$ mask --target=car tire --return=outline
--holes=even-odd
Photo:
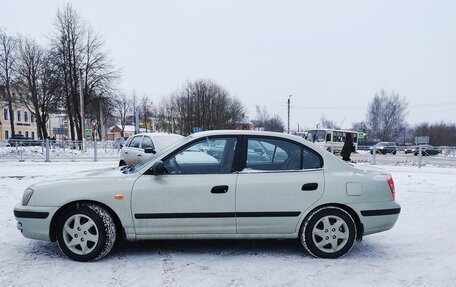
[[[300,239],[302,244],[308,253],[317,258],[337,258],[346,255],[353,247],[357,234],[357,229],[354,221],[348,212],[338,207],[332,206],[327,206],[318,209],[310,214],[303,223],[300,234]]]
[[[124,160],[120,160],[119,162],[119,166],[125,166],[126,164]]]
[[[396,155],[397,151],[392,151],[392,155]]]
[[[108,254],[113,247],[116,241],[116,227],[113,218],[106,209],[94,204],[80,204],[66,210],[61,217],[57,224],[57,239],[60,250],[67,256],[74,260],[83,262],[99,260]]]

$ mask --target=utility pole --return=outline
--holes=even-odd
[[[99,122],[100,120],[101,136],[101,140],[105,140],[105,136],[106,136],[105,134],[106,130],[105,132],[104,121],[103,116],[102,103],[100,100],[99,102],[100,117]]]
[[[133,104],[134,114],[135,130],[135,134],[138,134],[139,132],[139,114],[136,105],[136,95],[134,89],[133,92]]]
[[[173,113],[173,109],[171,106],[171,133],[174,134],[174,118]]]
[[[79,83],[80,103],[80,111],[81,123],[82,139],[82,149],[84,152],[85,148],[85,140],[86,142],[85,135],[85,120],[84,103],[83,84],[82,69],[79,69]]]
[[[288,129],[288,134],[290,134],[290,103],[291,103],[290,99],[292,95],[290,95],[287,102],[288,106],[288,127],[287,131]]]

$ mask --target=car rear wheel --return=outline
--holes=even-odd
[[[353,246],[356,236],[357,230],[353,218],[344,210],[340,208],[332,206],[327,206],[314,211],[305,221],[302,228],[301,227],[300,238],[301,242],[305,248],[312,256],[320,258],[337,258],[343,256],[349,252]]]
[[[397,151],[392,151],[392,154],[395,155],[396,155]]]
[[[103,208],[97,205],[91,204],[82,204],[68,209],[63,215],[57,224],[57,239],[59,247],[65,255],[74,260],[82,262],[99,260],[109,253],[113,247],[116,240],[116,227],[112,216]]]

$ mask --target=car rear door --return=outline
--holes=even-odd
[[[322,158],[318,153],[296,142],[268,137],[247,137],[244,145],[242,165],[243,169],[239,174],[236,189],[236,217],[237,233],[256,234],[288,234],[296,232],[301,213],[308,208],[322,196],[324,189],[324,175]],[[261,146],[266,149],[262,152],[257,146]],[[257,147],[252,149],[248,147]]]

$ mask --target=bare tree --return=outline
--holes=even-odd
[[[53,49],[56,56],[55,61],[59,68],[62,92],[65,96],[65,105],[69,120],[71,133],[71,137],[74,141],[77,135],[78,140],[82,139],[83,126],[81,124],[79,86],[81,82],[79,78],[79,71],[82,70],[83,78],[84,110],[88,106],[92,106],[100,102],[100,97],[109,98],[115,93],[113,85],[119,74],[112,65],[107,52],[103,50],[104,44],[99,35],[93,32],[93,30],[83,22],[77,12],[68,4],[62,10],[58,10],[55,22],[55,32],[52,43]]]
[[[279,115],[274,115],[274,116],[270,118],[265,121],[265,131],[282,132],[284,132],[285,128],[285,125],[282,119]]]
[[[151,118],[154,111],[154,107],[152,101],[145,95],[144,94],[141,98],[140,103],[140,113],[142,117],[144,127],[145,127],[146,132],[148,132],[148,125],[150,126],[150,130],[152,130],[152,123]]]
[[[415,127],[414,134],[415,137],[420,136],[429,136],[430,144],[437,146],[456,146],[456,124],[452,123],[447,123],[443,122],[431,124],[425,122],[420,124]]]
[[[46,125],[51,112],[55,112],[60,102],[59,95],[56,91],[57,84],[56,81],[56,71],[54,66],[53,68],[50,54],[39,46],[34,40],[27,38],[19,38],[18,43],[18,55],[16,69],[18,93],[21,102],[29,111],[35,115],[37,126],[37,133],[40,140],[48,137]]]
[[[212,81],[208,80],[197,80],[192,82],[188,82],[178,91],[174,93],[168,98],[161,101],[159,111],[159,124],[160,128],[170,131],[174,128],[179,130],[183,134],[189,134],[193,132],[193,128],[197,127],[206,130],[233,128],[245,112],[245,109],[239,100],[231,96],[228,91]],[[175,125],[171,123],[175,121]]]
[[[119,94],[116,101],[117,103],[115,107],[117,113],[120,120],[121,130],[121,137],[125,137],[124,133],[125,127],[127,123],[128,118],[132,116],[133,100],[125,94],[121,93],[123,94]]]
[[[176,116],[176,107],[173,108],[172,104],[176,102],[175,96],[177,95],[173,94],[167,98],[165,97],[161,99],[158,108],[157,113],[156,130],[163,132],[180,133],[180,130],[176,131],[175,127],[180,128],[176,126],[179,119]]]
[[[9,136],[14,136],[15,132],[14,121],[14,112],[13,105],[15,100],[12,93],[12,80],[13,68],[15,64],[15,58],[14,54],[15,50],[15,41],[12,37],[8,35],[2,30],[0,30],[0,86],[4,86],[3,87],[5,91],[6,99],[8,105],[9,119],[10,123],[11,135]]]
[[[383,90],[380,93],[375,95],[368,108],[367,118],[366,122],[371,133],[370,138],[388,141],[395,140],[399,135],[405,124],[405,117],[407,114],[407,109],[408,103],[404,97],[400,97],[397,93],[393,92],[389,94]]]
[[[335,129],[340,129],[340,127],[335,121],[327,119],[323,114],[320,119],[320,123],[322,128]]]
[[[265,130],[265,124],[271,117],[268,111],[267,110],[266,106],[261,107],[258,105],[256,105],[256,118],[253,120],[252,121],[257,129],[260,130]]]
[[[258,105],[256,105],[256,118],[252,121],[257,129],[266,131],[283,132],[285,129],[285,125],[282,119],[279,115],[276,114],[272,116],[269,113],[266,108],[266,106],[263,106],[262,108]]]

